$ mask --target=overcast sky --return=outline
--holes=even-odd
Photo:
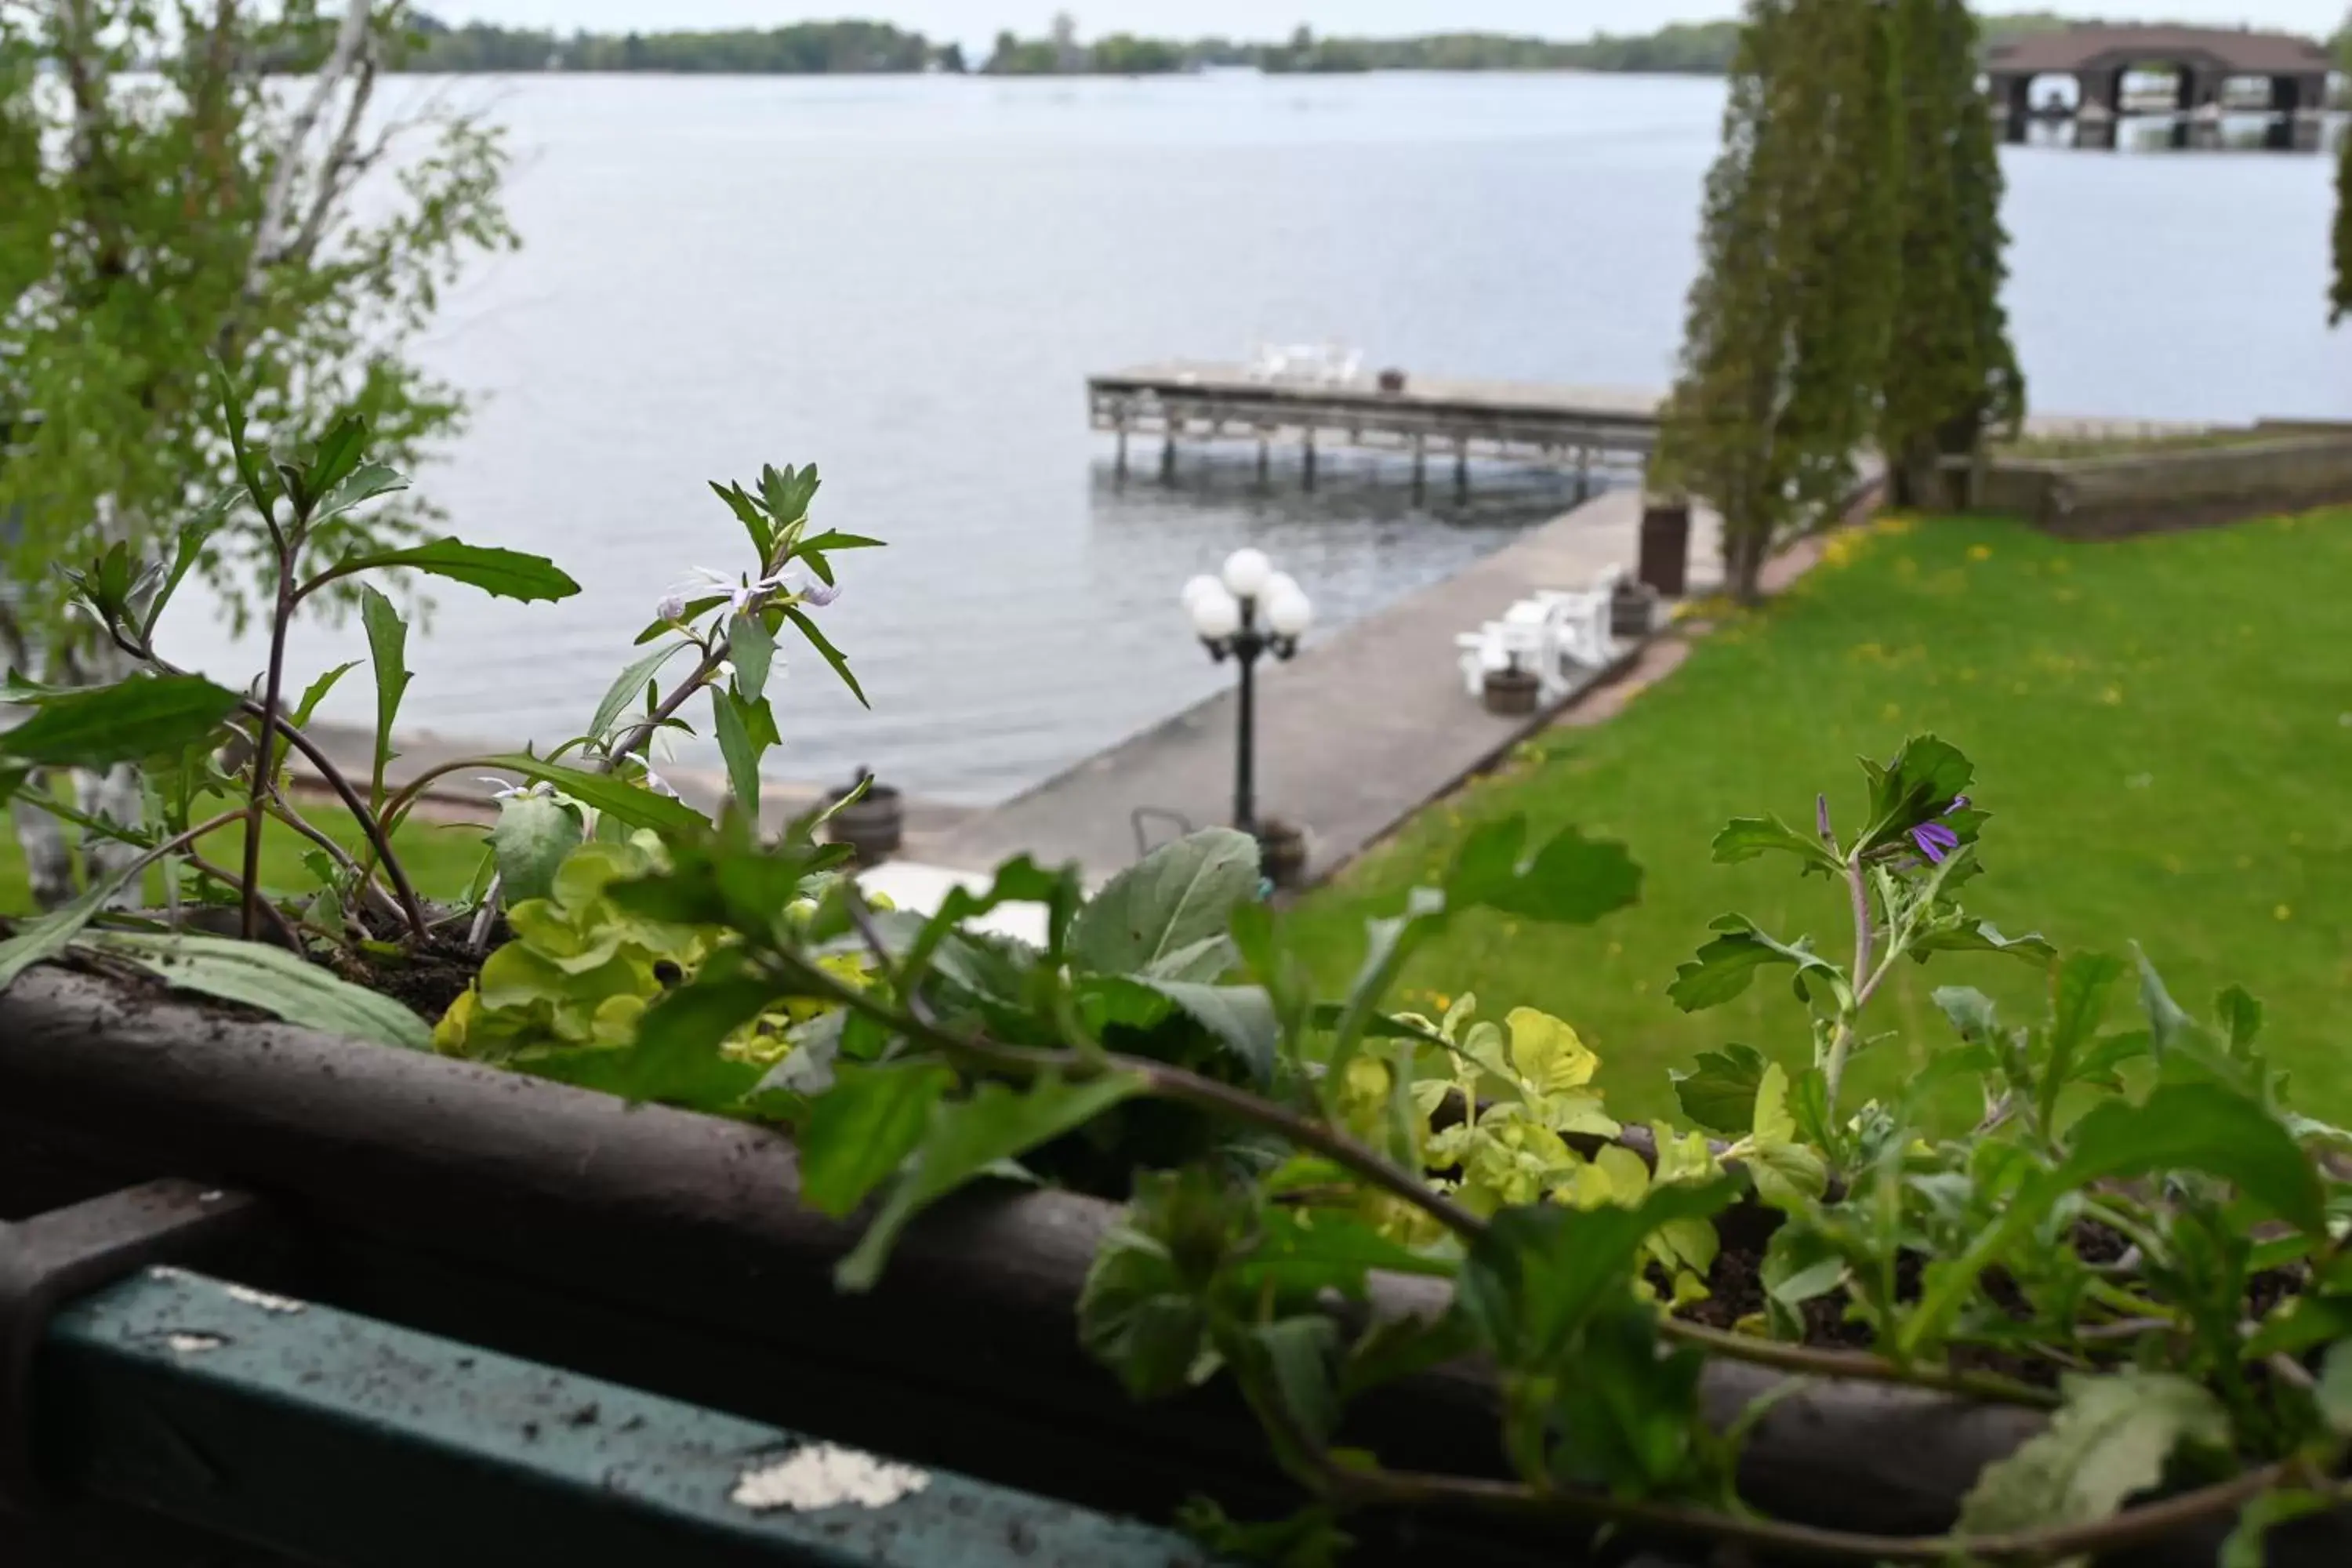
[[[1640,33],[1669,21],[1706,19],[1735,14],[1736,0],[843,0],[814,6],[781,0],[426,0],[422,7],[451,20],[476,20],[568,29],[613,30],[781,25],[793,20],[852,16],[875,16],[940,38],[986,39],[1003,26],[1040,35],[1056,10],[1069,9],[1086,37],[1123,30],[1164,36],[1276,37],[1302,21],[1320,31],[1382,35],[1444,30],[1496,30],[1579,39],[1599,29]],[[2042,1],[2049,8],[2088,17],[2137,14],[2174,20],[2331,33],[2346,16],[2347,0],[2116,0],[2105,5]],[[1982,11],[2038,7],[1984,5]]]

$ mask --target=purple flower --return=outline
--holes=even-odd
[[[1909,829],[1909,836],[1919,851],[1930,863],[1939,864],[1960,845],[1958,836],[1952,828],[1939,822],[1930,821]],[[1957,796],[1942,815],[1948,816],[1969,807],[1970,798],[1963,795]]]
[[[1912,828],[1909,835],[1921,854],[1930,862],[1940,864],[1959,844],[1958,837],[1952,829],[1939,823],[1929,822]]]

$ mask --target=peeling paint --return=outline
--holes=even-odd
[[[781,1461],[747,1469],[740,1477],[729,1500],[755,1513],[779,1510],[809,1511],[852,1504],[872,1510],[882,1509],[926,1489],[931,1479],[926,1471],[878,1459],[873,1455],[827,1443],[802,1446]]]
[[[240,1285],[229,1284],[222,1288],[232,1300],[274,1313],[286,1314],[299,1313],[306,1310],[307,1303],[289,1298],[274,1295]]]
[[[223,1348],[229,1342],[225,1337],[216,1334],[195,1332],[175,1332],[167,1336],[166,1343],[174,1352],[184,1355],[196,1354]]]

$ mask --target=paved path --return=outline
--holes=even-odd
[[[1612,491],[1531,532],[1460,574],[1318,641],[1288,665],[1261,666],[1259,688],[1259,813],[1303,824],[1309,836],[1310,871],[1342,864],[1411,813],[1486,763],[1545,721],[1492,716],[1463,689],[1454,640],[1538,588],[1584,588],[1612,564],[1631,567],[1636,556],[1642,500],[1632,490]],[[923,859],[939,867],[979,871],[1025,850],[1049,864],[1075,860],[1097,879],[1137,858],[1132,811],[1143,805],[1174,811],[1198,826],[1225,821],[1231,813],[1236,697],[1231,689],[995,808],[976,814],[925,846]],[[1692,577],[1701,592],[1720,579],[1715,520],[1701,515],[1692,531]]]

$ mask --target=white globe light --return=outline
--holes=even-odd
[[[1188,605],[1193,626],[1197,633],[1205,639],[1219,639],[1233,636],[1241,626],[1241,606],[1234,597],[1221,588],[1213,595],[1202,595]]]
[[[1204,574],[1193,576],[1185,584],[1181,593],[1181,602],[1188,609],[1205,595],[1224,593],[1223,585],[1216,576]]]
[[[1268,608],[1268,623],[1277,635],[1287,637],[1297,637],[1305,634],[1312,624],[1313,611],[1311,603],[1304,594],[1295,591],[1273,598]]]
[[[1241,598],[1255,598],[1264,592],[1273,575],[1272,563],[1262,552],[1249,547],[1235,552],[1227,559],[1223,570],[1223,585],[1235,596]]]
[[[1303,591],[1296,579],[1286,573],[1276,571],[1271,574],[1259,595],[1262,599],[1269,604],[1287,596],[1303,595]]]

